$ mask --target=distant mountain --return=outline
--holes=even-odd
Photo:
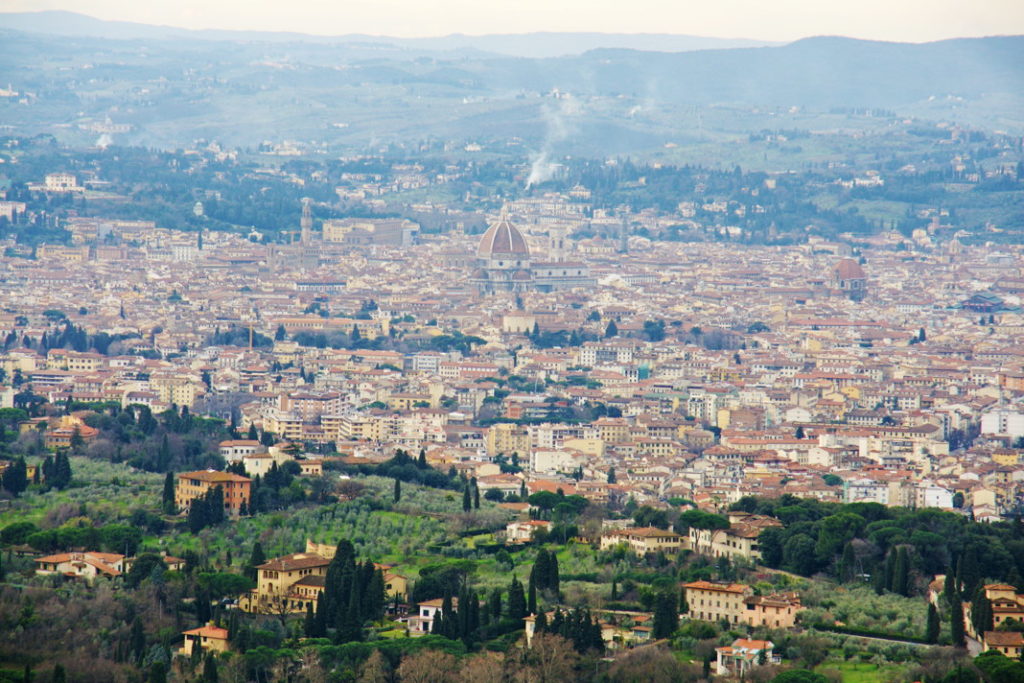
[[[129,22],[101,20],[81,14],[63,11],[41,11],[18,13],[0,13],[0,28],[50,35],[88,37],[121,40],[147,39],[152,40],[187,39],[286,43],[295,42],[318,43],[378,43],[424,51],[461,51],[482,52],[526,58],[542,58],[581,54],[598,48],[615,48],[670,52],[766,46],[777,44],[767,41],[731,39],[669,34],[625,34],[549,32],[471,36],[459,34],[425,38],[403,38],[357,34],[326,36],[287,32],[215,30],[194,30]]]
[[[921,44],[865,41],[838,37],[809,38],[785,45],[672,52],[614,47],[615,36],[574,35],[573,51],[600,39],[610,45],[564,56],[527,58],[500,54],[505,37],[526,52],[527,38],[538,40],[529,50],[546,51],[567,34],[489,37],[487,45],[462,36],[401,42],[355,35],[333,40],[277,33],[267,42],[250,33],[201,32],[100,21],[68,13],[0,15],[0,82],[30,96],[0,98],[0,122],[19,135],[52,134],[81,145],[96,142],[107,118],[129,129],[115,134],[117,142],[173,148],[203,137],[242,146],[282,140],[316,141],[353,147],[432,140],[489,142],[495,151],[506,144],[567,154],[615,155],[690,145],[713,139],[728,140],[765,129],[846,130],[843,117],[871,109],[872,126],[917,117],[1024,135],[1024,36],[960,39]],[[666,36],[632,36],[654,46]],[[27,30],[26,21],[37,28],[42,15],[48,32]],[[78,35],[103,30],[108,37]]]

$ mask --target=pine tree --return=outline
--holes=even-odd
[[[927,643],[932,644],[938,643],[940,632],[940,623],[938,611],[933,603],[929,603],[928,608],[926,632],[925,638]]]

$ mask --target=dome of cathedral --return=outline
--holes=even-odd
[[[529,256],[529,250],[526,240],[518,229],[512,225],[507,216],[503,215],[500,219],[491,225],[482,237],[477,250],[477,257],[482,258],[515,257],[525,258]]]
[[[866,275],[857,261],[847,258],[838,262],[832,270],[836,278],[842,280],[851,280],[866,279]]]

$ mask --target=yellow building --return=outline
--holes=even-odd
[[[730,624],[747,623],[745,598],[753,593],[751,588],[743,584],[723,582],[697,581],[683,585],[686,591],[686,599],[689,609],[687,616],[691,619],[716,622],[724,620]]]
[[[485,443],[488,454],[493,456],[499,454],[511,455],[513,453],[518,453],[524,461],[530,450],[530,438],[528,430],[520,426],[509,423],[497,423],[488,428]]]
[[[304,612],[308,604],[315,606],[319,593],[323,591],[325,577],[330,560],[316,553],[304,552],[276,558],[256,567],[257,571],[257,587],[239,601],[239,608],[245,611],[261,613]]]
[[[198,646],[203,652],[226,652],[230,649],[228,640],[229,634],[228,630],[213,625],[210,621],[207,625],[182,632],[184,639],[183,645],[179,652],[187,657],[191,657],[194,649]]]
[[[621,544],[625,544],[636,554],[640,556],[657,552],[674,553],[683,549],[684,541],[683,537],[673,532],[652,527],[644,527],[642,528],[631,528],[611,531],[603,535],[600,540],[600,549],[605,550],[613,548]]]
[[[175,504],[179,511],[187,512],[193,500],[205,495],[211,489],[219,486],[222,490],[225,513],[234,516],[239,515],[244,504],[247,509],[250,504],[250,492],[251,482],[249,478],[231,473],[208,470],[182,473],[178,475],[177,485],[175,489]]]

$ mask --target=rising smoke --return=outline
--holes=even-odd
[[[541,149],[531,155],[531,167],[526,186],[528,188],[552,179],[561,165],[552,160],[553,148],[556,144],[568,138],[573,129],[571,119],[582,112],[581,104],[569,94],[563,94],[555,91],[553,103],[545,103],[540,110],[545,123],[545,135]]]

